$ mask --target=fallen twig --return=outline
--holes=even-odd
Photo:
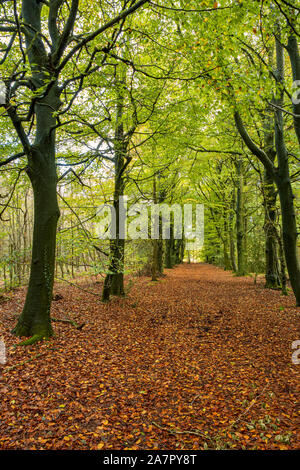
[[[232,427],[241,420],[242,416],[244,416],[253,406],[260,397],[261,397],[268,386],[270,384],[266,384],[261,393],[251,401],[250,405],[240,414],[236,420],[223,430],[224,431],[225,431]]]
[[[51,318],[51,321],[56,322],[69,323],[77,329],[82,329],[85,324],[86,323],[83,323],[79,325],[74,321],[70,319],[63,319]]]
[[[25,365],[25,364],[34,360],[37,358],[42,356],[46,354],[46,352],[42,352],[44,353],[39,353],[33,357],[30,358],[19,363],[13,365],[9,367],[5,367],[4,370],[4,371],[8,371],[18,367],[19,366]]]
[[[198,436],[203,437],[206,439],[208,439],[212,442],[214,442],[212,438],[208,435],[199,431],[195,431],[181,430],[183,431],[173,429],[171,428],[163,427],[156,423],[157,422],[152,422],[153,425],[162,430],[173,434],[185,434],[194,435]]]
[[[71,285],[72,285],[77,288],[92,295],[98,296],[98,297],[100,296],[101,298],[101,294],[97,293],[94,292],[83,288],[80,286],[70,281],[68,281],[64,279],[56,277],[55,279],[61,281],[65,282]]]
[[[231,428],[237,423],[241,420],[242,416],[244,416],[252,407],[256,402],[258,398],[262,396],[268,385],[268,383],[263,389],[261,393],[254,399],[252,401],[248,407],[240,414],[236,420],[227,427],[219,432],[215,439],[206,434],[202,432],[194,430],[190,431],[186,430],[178,430],[161,426],[157,423],[156,422],[152,422],[153,425],[162,430],[168,432],[172,434],[181,434],[194,435],[202,437],[209,440],[211,442],[215,445],[217,442],[221,437],[224,432]],[[195,399],[199,397],[199,395],[197,395],[194,399],[192,403],[193,403]]]

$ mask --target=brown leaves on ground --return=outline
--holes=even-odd
[[[1,304],[0,323],[8,349],[8,362],[1,367],[0,390],[1,396],[0,449],[126,449],[193,450],[209,448],[252,449],[294,449],[300,446],[297,431],[297,403],[300,366],[292,363],[292,342],[299,339],[299,309],[294,308],[294,296],[284,297],[278,292],[264,289],[262,279],[256,286],[251,278],[238,278],[213,266],[190,264],[166,271],[168,275],[155,284],[146,278],[136,279],[127,297],[104,304],[96,297],[69,285],[56,285],[55,293],[63,297],[53,303],[53,316],[58,319],[69,318],[79,325],[86,324],[81,330],[68,323],[53,322],[56,338],[25,348],[12,348],[19,340],[9,334],[22,307],[24,292],[20,290],[12,294],[10,300]],[[101,284],[87,284],[83,287],[100,293]]]

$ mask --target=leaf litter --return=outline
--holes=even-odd
[[[52,315],[57,321],[53,322],[55,338],[26,347],[15,347],[20,340],[10,334],[24,301],[25,289],[19,289],[9,294],[0,307],[0,327],[7,349],[7,363],[0,366],[0,449],[86,449],[121,450],[276,449],[299,449],[299,366],[292,363],[292,342],[300,338],[299,315],[293,295],[282,296],[280,292],[264,289],[262,278],[255,285],[250,277],[237,277],[216,267],[205,264],[183,264],[172,270],[166,270],[167,276],[151,283],[147,277],[135,278],[126,298],[114,298],[108,303],[102,303],[99,298],[71,285],[55,284],[56,301],[52,303]],[[80,285],[85,289],[100,293],[101,285],[90,280]]]

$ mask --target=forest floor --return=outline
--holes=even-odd
[[[206,264],[184,264],[166,272],[166,276],[156,283],[145,277],[135,278],[125,299],[116,298],[104,305],[99,297],[67,284],[56,284],[54,293],[63,297],[53,303],[52,314],[55,319],[71,319],[83,328],[79,329],[70,323],[53,322],[56,338],[30,346],[13,348],[20,340],[9,334],[22,307],[25,289],[14,290],[0,305],[1,334],[7,345],[7,363],[0,367],[0,449],[157,449],[161,450],[236,449],[299,449],[299,384],[300,366],[292,363],[292,342],[300,339],[299,314],[293,295],[285,297],[279,292],[264,289],[262,278],[255,285],[252,277],[239,278],[230,273]],[[101,284],[86,281],[79,286],[100,294]]]

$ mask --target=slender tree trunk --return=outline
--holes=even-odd
[[[238,276],[245,276],[245,268],[244,239],[245,235],[244,230],[244,206],[243,183],[243,164],[241,159],[239,159],[236,164],[237,176],[237,186],[236,209],[236,225],[237,247],[237,256],[238,260],[237,273]]]
[[[158,221],[158,239],[153,239],[152,243],[153,245],[152,268],[152,281],[156,281],[158,277],[163,276],[163,240],[162,236],[163,224],[162,214],[159,212]],[[154,175],[153,186],[153,201],[155,205],[157,202],[162,203],[163,201],[163,197],[161,197],[160,190],[158,190],[158,196],[157,193],[157,189],[156,178]]]
[[[125,241],[122,235],[124,228],[120,225],[124,223],[123,217],[120,217],[120,199],[124,194],[125,185],[123,176],[125,168],[130,160],[126,159],[127,145],[124,134],[123,115],[124,101],[123,80],[117,80],[116,86],[117,88],[117,98],[116,121],[114,148],[115,168],[114,199],[113,205],[115,210],[116,220],[116,238],[110,240],[110,259],[109,272],[106,277],[104,284],[102,295],[102,300],[107,301],[110,295],[124,296],[124,267]]]
[[[111,241],[110,245],[111,263],[110,267],[111,275],[110,273],[111,278],[110,283],[112,295],[123,296],[124,294],[124,267],[125,245],[125,240],[120,236],[124,231],[124,226],[120,226],[124,224],[123,216],[120,216],[123,209],[120,205],[121,204],[120,197],[124,197],[124,181],[123,177],[124,165],[124,157],[126,150],[126,145],[122,142],[116,153],[116,174],[115,178],[114,205],[116,217],[116,238]]]
[[[277,196],[275,187],[272,179],[267,170],[265,170],[264,177],[264,194],[265,216],[265,222],[264,226],[265,236],[265,247],[266,269],[265,277],[266,281],[265,288],[277,289],[280,285],[280,282],[277,249],[276,225],[276,200]]]
[[[181,239],[177,239],[175,243],[175,254],[174,252],[175,258],[175,264],[180,264],[181,262],[180,254],[181,252]]]
[[[244,215],[243,219],[244,225],[244,238],[243,242],[244,260],[244,268],[245,274],[247,273],[248,269],[248,220],[247,215],[245,209],[244,211]]]
[[[263,196],[265,212],[265,221],[264,225],[265,239],[265,262],[266,266],[265,271],[266,288],[277,289],[280,285],[280,278],[277,251],[276,216],[276,207],[277,191],[271,173],[266,167],[264,171],[263,192]],[[274,163],[276,155],[276,152],[274,146],[274,119],[270,113],[270,109],[267,109],[264,124],[264,141],[265,151],[271,161]]]
[[[230,255],[231,265],[234,272],[238,271],[237,270],[236,260],[235,251],[235,240],[233,226],[234,211],[235,203],[235,193],[233,190],[232,204],[231,202],[232,206],[229,215],[229,237]]]
[[[174,230],[172,218],[171,217],[170,224],[170,238],[165,240],[165,266],[168,270],[174,267]]]
[[[154,239],[152,240],[153,248],[152,259],[151,276],[152,274],[151,280],[153,281],[157,281],[158,277],[158,240]]]
[[[231,268],[229,253],[229,240],[228,225],[228,221],[227,216],[228,216],[226,208],[225,208],[223,212],[224,223],[223,244],[224,269],[226,270],[230,270]]]
[[[158,275],[161,276],[163,275],[164,271],[164,246],[162,236],[162,235],[160,232],[159,238],[157,245],[158,251],[157,256],[158,264],[157,262]]]
[[[181,241],[180,252],[180,263],[183,263],[184,259],[185,249],[185,241],[184,236]]]
[[[279,251],[280,271],[281,290],[283,295],[288,295],[287,288],[286,266],[282,240],[282,236],[279,236],[278,241]]]

